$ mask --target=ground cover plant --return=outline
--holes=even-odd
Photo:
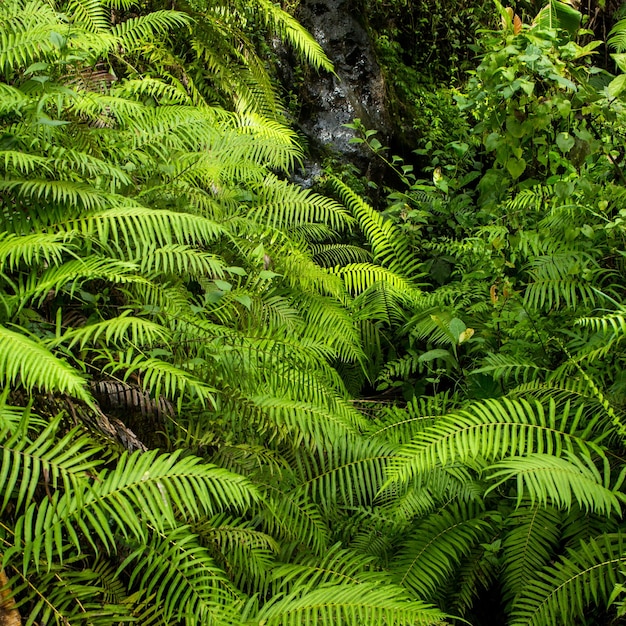
[[[288,174],[304,154],[280,104],[279,89],[254,47],[253,30],[280,37],[319,72],[332,68],[320,47],[286,12],[270,2],[139,5],[114,0],[62,3],[8,0],[0,5],[0,488],[0,622],[8,624],[463,624],[618,624],[622,610],[625,452],[624,304],[624,23],[618,22],[608,42],[618,74],[593,66],[598,43],[580,39],[581,13],[556,0],[530,15],[494,3],[499,23],[479,36],[480,60],[457,94],[451,140],[421,151],[431,168],[419,173],[376,142],[376,132],[354,121],[355,136],[396,174],[385,206],[374,207],[331,171],[315,193],[291,183]]]

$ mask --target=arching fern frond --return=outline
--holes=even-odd
[[[331,181],[338,192],[341,199],[353,214],[364,234],[372,250],[374,261],[379,263],[390,271],[399,275],[406,279],[410,279],[415,273],[419,261],[415,253],[410,247],[409,243],[392,221],[377,212],[346,185],[334,177],[331,177]]]
[[[21,385],[29,391],[38,388],[51,392],[66,393],[89,404],[93,404],[93,400],[87,389],[85,379],[65,361],[53,355],[44,344],[34,338],[28,337],[0,325],[0,379],[5,386],[10,387]]]
[[[610,487],[610,469],[605,465],[603,475],[589,457],[577,457],[565,451],[564,457],[559,457],[549,454],[534,453],[523,456],[512,456],[489,467],[487,471],[489,479],[497,482],[487,490],[486,494],[510,480],[515,480],[518,505],[526,498],[532,505],[536,502],[542,506],[552,505],[556,508],[569,509],[574,501],[585,511],[598,513],[609,516],[614,512],[619,515],[621,511],[620,502],[624,500],[619,490],[620,485]]]
[[[585,608],[591,603],[598,604],[606,603],[620,577],[620,573],[626,562],[623,536],[619,534],[606,534],[581,544],[577,549],[568,550],[567,555],[555,564],[541,571],[535,579],[529,582],[516,601],[512,614],[511,626],[542,626],[546,624],[571,624],[583,616]]]
[[[443,622],[446,617],[442,612],[425,603],[410,599],[403,589],[390,584],[382,585],[375,583],[325,585],[313,590],[297,590],[283,597],[278,597],[265,604],[253,619],[258,623],[263,623],[269,626],[299,626],[304,622],[341,623],[349,626],[366,623],[375,626],[386,624],[426,626]]]
[[[156,35],[166,33],[171,30],[188,26],[191,21],[190,17],[186,14],[182,12],[170,10],[158,10],[138,17],[134,17],[114,25],[111,29],[111,33],[117,41],[117,44],[127,49],[133,49],[143,40],[148,40]]]
[[[117,532],[144,542],[151,527],[162,533],[177,526],[179,518],[193,519],[201,515],[213,515],[233,507],[240,510],[247,508],[257,497],[257,491],[245,478],[204,463],[199,458],[190,456],[183,458],[177,453],[160,455],[156,450],[145,453],[123,454],[118,460],[115,470],[103,470],[83,489],[74,488],[68,492],[58,491],[40,502],[33,502],[15,523],[15,544],[5,552],[5,559],[22,557],[24,571],[28,570],[31,556],[36,563],[45,558],[44,569],[50,568],[55,558],[62,559],[65,552],[72,548],[80,552],[86,541],[95,547],[98,540],[107,552],[116,552],[118,543]]]
[[[237,611],[241,605],[242,599],[217,566],[206,547],[202,546],[192,528],[185,526],[178,526],[159,532],[152,532],[147,540],[136,546],[120,567],[120,571],[128,570],[130,586],[140,590],[161,608],[163,618],[167,623],[182,620],[189,624],[197,623],[230,624],[237,618]]]
[[[429,599],[450,574],[463,557],[469,554],[472,547],[485,540],[491,530],[491,525],[486,518],[481,508],[475,505],[453,505],[442,510],[438,510],[421,520],[414,529],[409,540],[403,545],[394,559],[392,568],[399,584],[410,589],[420,598]]]
[[[546,406],[536,401],[502,399],[487,400],[471,405],[466,409],[438,418],[436,422],[417,434],[411,443],[404,446],[390,465],[390,475],[393,480],[408,480],[417,472],[427,471],[431,468],[461,462],[469,463],[474,459],[496,460],[508,455],[526,455],[532,453],[542,453],[559,456],[565,451],[588,453],[592,448],[599,454],[599,447],[582,435],[591,431],[592,424],[581,422],[583,408],[571,409],[568,403],[560,406],[551,398]]]
[[[320,45],[299,23],[295,18],[275,4],[268,0],[256,0],[255,4],[261,9],[261,14],[267,23],[276,30],[279,35],[287,40],[304,60],[315,68],[330,71],[334,70],[332,64]]]
[[[394,272],[382,266],[369,263],[352,263],[342,267],[336,267],[330,271],[341,277],[345,284],[347,290],[354,295],[358,295],[377,284],[378,283],[387,283],[396,291],[403,294],[407,300],[413,299],[417,300],[420,294],[419,289],[401,275]]]
[[[102,449],[79,428],[75,428],[60,438],[55,437],[59,424],[59,418],[54,419],[33,439],[27,435],[30,417],[26,410],[19,428],[11,435],[6,438],[6,431],[0,435],[1,460],[0,465],[0,484],[2,488],[2,499],[0,503],[0,512],[4,511],[9,503],[18,511],[33,500],[33,495],[41,480],[44,480],[51,490],[63,489],[68,491],[84,489],[88,482],[89,473],[97,470],[102,461],[97,458]]]
[[[6,232],[0,234],[0,272],[7,268],[11,270],[15,269],[23,262],[30,266],[43,262],[49,265],[58,265],[66,254],[72,250],[70,242],[75,234],[70,231],[65,233],[37,233],[20,235]]]
[[[86,325],[79,328],[69,330],[53,341],[46,344],[53,347],[64,344],[70,349],[77,345],[81,350],[90,345],[94,345],[101,341],[106,345],[126,346],[130,344],[134,346],[149,345],[166,342],[171,336],[167,329],[160,325],[149,320],[130,315],[130,311],[126,310],[114,318]]]

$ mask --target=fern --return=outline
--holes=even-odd
[[[534,578],[537,573],[547,566],[558,545],[560,535],[559,531],[562,515],[555,509],[525,502],[509,516],[507,526],[502,543],[502,558],[503,570],[501,579],[504,589],[504,598],[509,608],[514,604],[517,597],[523,592],[530,580]]]
[[[402,448],[397,459],[390,464],[390,475],[396,480],[407,480],[417,472],[458,462],[470,462],[476,459],[495,460],[510,455],[524,455],[535,453],[559,456],[565,451],[586,453],[590,450],[600,451],[593,441],[582,437],[581,425],[582,408],[572,411],[567,403],[561,408],[552,400],[545,407],[538,402],[520,401],[504,398],[500,400],[488,400],[475,404],[468,409],[440,417],[436,423],[417,434],[413,441]],[[585,424],[585,429],[588,433],[592,424]]]
[[[496,484],[489,488],[486,493],[497,488],[510,479],[515,479],[517,483],[517,500],[519,505],[526,498],[532,505],[536,502],[543,506],[549,505],[559,508],[569,509],[575,500],[582,510],[600,513],[609,517],[614,510],[618,515],[621,511],[620,502],[622,498],[618,490],[619,484],[612,488],[609,483],[611,474],[605,466],[603,476],[590,458],[581,458],[568,454],[561,458],[546,454],[535,453],[523,457],[513,456],[491,466],[488,470],[490,480],[497,480]]]
[[[79,399],[89,404],[93,404],[93,400],[86,387],[85,379],[65,361],[57,357],[48,350],[46,346],[35,338],[30,338],[0,325],[0,368],[3,384],[9,386],[20,385],[31,391],[36,387],[51,392],[66,393]]]
[[[485,540],[491,528],[480,507],[458,505],[437,511],[421,520],[413,532],[411,537],[404,545],[394,561],[393,570],[399,583],[410,589],[420,598],[430,598],[451,573],[462,557],[468,555],[472,547]]]
[[[421,602],[409,599],[402,589],[392,585],[381,586],[375,583],[327,585],[309,591],[297,591],[266,603],[254,617],[255,621],[262,621],[270,625],[278,625],[293,626],[309,620],[324,622],[332,621],[349,624],[372,623],[385,623],[426,625],[444,622],[445,615],[438,610]]]
[[[512,625],[524,624],[535,625],[548,623],[557,624],[569,624],[575,616],[583,614],[585,607],[592,603],[597,604],[606,603],[618,580],[619,573],[624,563],[623,550],[623,542],[621,534],[606,534],[583,543],[576,549],[570,549],[559,562],[541,571],[538,577],[529,582],[525,590],[518,598],[512,614]]]
[[[151,533],[148,539],[138,544],[120,566],[120,570],[128,570],[130,585],[138,588],[161,609],[165,621],[175,620],[193,624],[199,621],[226,625],[236,618],[241,601],[235,589],[230,586],[223,573],[216,567],[207,549],[200,544],[199,539],[188,526],[179,526],[172,529]]]
[[[157,456],[158,451],[121,455],[115,471],[99,471],[97,481],[65,493],[57,491],[48,499],[30,504],[15,525],[15,543],[5,554],[5,559],[14,558],[15,554],[21,554],[24,572],[28,570],[31,556],[36,563],[45,558],[45,569],[49,570],[55,556],[62,560],[64,552],[71,546],[80,553],[85,539],[93,546],[98,540],[108,552],[116,551],[116,527],[122,528],[125,536],[145,540],[148,530],[147,524],[160,532],[177,527],[177,515],[192,519],[201,514],[214,514],[227,507],[246,508],[256,497],[256,492],[246,480],[223,470],[203,464],[198,458],[190,457],[179,459],[179,454]],[[76,533],[75,524],[79,528],[82,538]]]

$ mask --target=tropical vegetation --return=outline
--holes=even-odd
[[[328,171],[313,191],[292,183],[290,173],[305,156],[266,56],[279,39],[315,71],[333,71],[330,59],[290,13],[268,1],[192,0],[165,5],[118,0],[3,0],[0,14],[0,624],[254,624],[270,626],[312,624],[618,624],[624,614],[626,434],[626,295],[625,291],[626,23],[618,19],[607,42],[596,41],[577,9],[558,0],[514,10],[494,1],[495,15],[476,36],[480,57],[468,74],[468,53],[455,88],[437,92],[449,122],[444,131],[415,121],[417,161],[395,156],[357,119],[350,125],[358,142],[389,169],[375,202],[354,190],[344,170]],[[606,43],[613,66],[594,64]]]

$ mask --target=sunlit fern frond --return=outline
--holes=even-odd
[[[616,22],[609,33],[608,44],[619,53],[626,51],[626,19],[621,19]]]
[[[466,408],[438,418],[436,422],[419,432],[412,441],[401,448],[397,458],[390,463],[390,475],[393,480],[407,481],[418,472],[458,462],[471,463],[473,459],[497,460],[509,455],[524,455],[532,452],[545,453],[560,456],[565,450],[585,454],[591,447],[598,453],[600,448],[587,438],[591,429],[588,423],[582,423],[583,408],[571,409],[568,402],[561,406],[551,398],[545,402],[501,398],[475,402]]]
[[[257,6],[261,9],[261,13],[267,24],[274,28],[287,42],[291,44],[301,58],[317,69],[332,71],[333,65],[324,52],[321,46],[298,22],[293,16],[268,0],[256,0]]]
[[[54,393],[65,393],[90,404],[94,403],[86,386],[86,382],[82,375],[63,359],[53,354],[42,341],[34,337],[30,337],[0,325],[0,374],[3,384],[9,387],[20,386],[30,392],[36,389],[44,390]]]
[[[71,349],[75,346],[82,350],[87,346],[94,346],[99,344],[122,347],[131,346],[152,345],[160,343],[166,343],[171,336],[167,329],[160,325],[147,319],[137,317],[130,315],[130,311],[126,310],[116,317],[98,322],[87,324],[79,328],[70,329],[54,340],[46,342],[49,347],[64,345]]]
[[[182,29],[188,26],[191,21],[189,16],[182,12],[170,10],[158,10],[137,17],[133,17],[113,25],[111,28],[111,33],[118,45],[130,50],[137,46],[143,40],[148,40],[159,35],[163,35],[174,29]]]
[[[99,0],[70,0],[64,8],[72,18],[73,23],[83,28],[88,31],[96,33],[107,32],[111,29],[110,17],[107,13],[107,7]]]
[[[374,260],[390,271],[410,280],[415,275],[419,260],[414,250],[411,249],[409,242],[398,229],[393,222],[376,211],[347,186],[336,178],[330,178],[333,185],[337,190],[342,201],[352,213],[364,234],[371,248]]]
[[[507,481],[515,481],[517,502],[519,506],[525,499],[532,505],[536,502],[543,507],[551,507],[569,510],[575,501],[582,511],[602,514],[608,516],[621,513],[623,498],[620,492],[621,478],[613,486],[607,459],[601,472],[591,458],[584,456],[579,457],[565,452],[562,458],[551,454],[531,453],[524,456],[511,456],[492,465],[487,469],[488,480],[497,482],[487,489],[486,494],[506,485]]]
[[[284,596],[278,596],[263,606],[253,619],[257,621],[262,621],[270,626],[295,626],[307,619],[323,622],[336,621],[349,625],[367,623],[376,626],[391,623],[401,626],[405,624],[424,626],[445,622],[445,615],[430,605],[410,598],[402,588],[392,585],[381,585],[377,583],[366,583],[354,584],[345,583],[334,585],[330,584],[311,590],[308,586]]]
[[[255,201],[251,216],[260,223],[264,223],[274,228],[289,228],[310,222],[321,222],[328,225],[334,229],[343,229],[352,220],[346,210],[339,204],[333,200],[299,187],[270,175],[264,179],[262,184],[257,187],[257,197]]]
[[[197,457],[180,458],[180,454],[158,455],[158,450],[145,453],[123,454],[118,460],[114,470],[100,470],[87,484],[74,482],[70,491],[58,490],[39,502],[32,502],[15,522],[14,545],[6,551],[6,558],[21,558],[24,570],[28,570],[31,557],[36,561],[45,560],[44,570],[52,567],[54,560],[63,558],[64,552],[79,551],[84,543],[95,546],[97,541],[107,553],[116,552],[118,547],[118,528],[122,528],[122,534],[140,541],[146,540],[150,526],[161,533],[178,525],[180,517],[191,520],[201,515],[216,514],[232,507],[241,510],[249,507],[257,497],[257,492],[245,478],[204,463]],[[23,467],[23,481],[29,482],[34,467]],[[84,470],[80,465],[72,468],[84,475]],[[81,538],[75,531],[76,526],[81,530]]]

